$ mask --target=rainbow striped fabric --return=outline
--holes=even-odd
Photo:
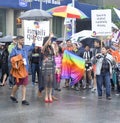
[[[79,82],[79,80],[83,77],[85,69],[85,60],[82,58],[78,56],[67,50],[65,50],[63,55],[62,66],[62,77],[61,75],[62,79],[71,79],[70,85],[73,85]]]

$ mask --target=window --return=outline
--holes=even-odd
[[[6,34],[6,10],[4,9],[0,9],[0,32],[4,33],[3,34],[4,37]]]
[[[58,37],[61,37],[62,35],[62,21],[63,23],[62,18],[58,17],[53,17],[53,30],[54,34]]]

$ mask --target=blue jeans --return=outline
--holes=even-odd
[[[32,63],[31,65],[32,77],[32,82],[34,83],[36,79],[36,74],[37,72],[38,81],[39,79],[39,64]]]
[[[97,85],[98,96],[102,96],[102,91],[103,81],[105,81],[106,94],[106,98],[107,97],[111,95],[111,91],[110,78],[110,73],[108,72],[104,72],[106,73],[101,73],[100,75],[96,75],[96,79]]]

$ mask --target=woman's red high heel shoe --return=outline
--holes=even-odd
[[[54,102],[52,101],[54,100],[49,100],[50,103]]]
[[[49,99],[49,103],[52,103],[53,101],[52,97],[50,98]]]
[[[49,103],[49,99],[45,99],[45,101],[44,99],[45,103]]]

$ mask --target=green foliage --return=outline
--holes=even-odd
[[[116,13],[113,8],[117,8],[116,5],[112,5],[110,6],[105,6],[104,9],[111,9],[112,11],[112,22],[116,24],[120,30],[120,21]]]

